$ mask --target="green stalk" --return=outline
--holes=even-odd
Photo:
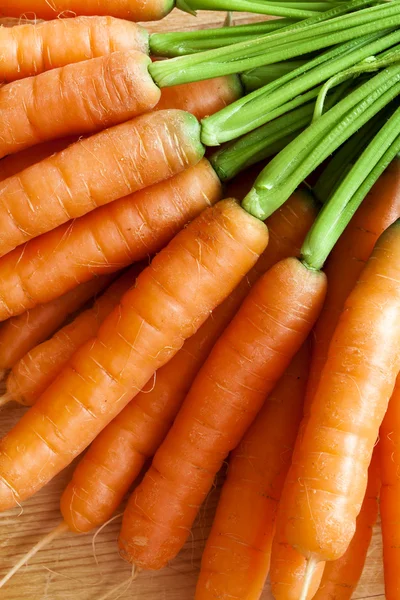
[[[243,97],[211,116],[202,120],[202,140],[206,145],[213,146],[233,139],[248,132],[270,120],[270,115],[276,108],[317,85],[361,62],[373,55],[400,42],[400,31],[396,31],[383,37],[379,34],[375,34],[351,41],[341,45],[312,60],[272,83]],[[341,80],[337,79],[334,83],[339,84]]]
[[[152,63],[149,70],[155,82],[162,87],[206,79],[234,73],[239,73],[266,64],[271,64],[292,58],[373,33],[397,27],[400,23],[400,3],[396,0],[387,5],[370,7],[348,15],[328,19],[328,14],[332,15],[339,10],[348,11],[359,5],[368,3],[372,0],[355,0],[350,3],[323,13],[313,19],[302,21],[274,33],[249,41],[241,42],[227,47],[210,50],[193,55],[178,57],[169,60]]]
[[[241,79],[247,94],[262,87],[293,71],[293,70],[303,66],[306,61],[301,60],[299,61],[288,61],[280,63],[276,63],[271,65],[266,65],[251,70],[241,74]]]
[[[252,189],[243,201],[244,208],[250,213],[263,220],[283,204],[300,183],[322,162],[361,127],[400,93],[400,66],[389,67],[375,76],[352,92],[312,124],[270,162],[257,179]]]
[[[307,236],[302,249],[302,258],[305,265],[309,268],[317,270],[321,269],[328,255],[364,198],[378,178],[400,150],[400,107],[385,124],[364,151],[327,203],[323,207],[315,222]]]
[[[286,17],[298,19],[305,19],[313,16],[318,13],[318,9],[302,9],[302,2],[294,3],[259,0],[176,0],[176,7],[195,15],[197,10],[240,11],[273,16]],[[326,9],[326,5],[323,10]]]

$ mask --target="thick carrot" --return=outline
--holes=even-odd
[[[0,160],[0,182],[17,174],[27,168],[54,154],[63,150],[79,139],[78,136],[73,136],[42,143],[33,147],[28,148],[17,153],[8,155]]]
[[[8,82],[39,74],[45,71],[120,51],[136,50],[141,52],[148,53],[149,45],[148,33],[145,29],[133,23],[110,17],[84,17],[63,20],[55,19],[49,22],[17,25],[11,28],[0,27],[0,44],[2,51],[0,58],[0,81]]]
[[[230,459],[227,478],[223,486],[212,528],[203,554],[200,574],[196,590],[196,600],[207,600],[232,597],[250,600],[256,600],[260,598],[269,569],[271,547],[278,504],[285,478],[290,465],[292,452],[302,415],[310,357],[309,345],[307,341],[294,358]]]
[[[11,368],[28,352],[38,344],[50,336],[65,320],[69,316],[79,309],[89,300],[107,286],[112,276],[103,276],[80,285],[66,294],[49,303],[40,305],[16,317],[10,319],[1,325],[0,330],[0,373],[4,373]]]
[[[356,532],[346,552],[340,559],[326,563],[322,579],[314,600],[325,600],[330,597],[336,600],[350,600],[362,574],[375,523],[377,519],[379,495],[381,484],[378,457],[379,452],[375,449],[368,473],[368,483],[366,493],[361,510],[357,518]]]
[[[212,314],[194,335],[186,341],[182,348],[167,364],[157,371],[156,375],[123,411],[98,436],[76,470],[62,497],[61,506],[64,518],[71,530],[86,531],[107,521],[120,502],[134,480],[139,474],[147,458],[152,457],[165,437],[197,373],[210,352],[214,344],[236,312],[249,291],[251,285],[271,266],[283,257],[298,253],[302,242],[316,215],[317,209],[310,195],[303,192],[293,194],[284,206],[267,220],[270,241],[267,248],[253,268],[223,303],[214,310]]]
[[[70,135],[92,133],[128,120],[153,108],[160,99],[160,90],[153,82],[148,70],[151,61],[146,54],[135,51],[115,52],[108,55],[65,66],[10,83],[0,88],[0,109],[2,116],[0,123],[0,158],[46,141]]]
[[[122,556],[139,567],[158,570],[175,556],[186,540],[201,504],[212,486],[215,476],[229,452],[235,448],[260,409],[265,399],[304,341],[318,316],[325,295],[326,279],[322,273],[309,270],[296,258],[287,258],[275,265],[255,284],[233,320],[219,339],[196,378],[170,431],[154,457],[152,466],[132,496],[125,512],[119,542]]]
[[[73,460],[128,403],[136,389],[138,393],[155,371],[168,361],[182,346],[186,338],[194,334],[214,308],[227,296],[256,261],[269,242],[266,225],[246,213],[234,200],[225,200],[210,208],[183,230],[155,257],[150,266],[139,275],[135,286],[124,295],[119,306],[105,319],[96,337],[82,346],[53,383],[3,440],[0,445],[0,508],[4,510],[30,496]]]
[[[38,18],[47,19],[53,19],[60,16],[89,15],[109,15],[123,19],[135,21],[151,21],[161,19],[172,10],[174,3],[170,0],[146,0],[145,2],[137,0],[85,0],[83,3],[82,0],[3,0],[0,9],[0,14],[12,17],[19,17],[25,14],[34,15]]]
[[[87,281],[97,275],[114,272],[161,249],[187,222],[199,214],[204,208],[217,202],[221,196],[221,185],[211,165],[204,159],[196,165],[163,182],[116,201],[40,237],[0,259],[0,276],[2,283],[0,294],[4,305],[0,309],[0,319],[63,294],[79,282]]]
[[[123,294],[134,284],[136,277],[144,267],[144,263],[137,263],[119,278],[97,299],[91,307],[81,313],[72,321],[59,330],[49,339],[32,347],[11,365],[12,369],[6,381],[6,393],[2,401],[14,401],[30,407],[40,396],[57,376],[77,349],[91,338],[95,336],[102,322],[119,302]],[[91,287],[99,279],[95,279],[82,285],[77,289]],[[8,323],[23,318],[26,313],[20,317],[16,317],[6,322],[2,327],[6,327]],[[60,303],[65,295],[49,304]],[[32,314],[46,304],[27,312]],[[69,297],[74,294],[75,290],[68,293]],[[102,275],[101,280],[107,277]]]
[[[346,302],[331,342],[327,359],[310,413],[302,425],[292,464],[285,487],[283,498],[286,525],[285,532],[288,542],[309,560],[306,577],[308,579],[316,562],[322,560],[335,560],[344,554],[354,534],[356,518],[360,510],[366,488],[368,466],[381,422],[384,416],[400,365],[400,290],[398,284],[400,273],[400,220],[396,222],[381,235],[367,264]]]
[[[396,158],[381,176],[370,191],[333,249],[324,269],[328,277],[329,285],[326,300],[320,316],[314,330],[313,343],[313,350],[307,394],[307,402],[311,401],[316,391],[323,367],[326,361],[330,342],[345,301],[355,284],[381,233],[400,216],[400,159]]]
[[[380,431],[380,438],[379,449],[382,484],[380,502],[380,508],[383,544],[383,552],[385,587],[385,599],[390,600],[398,600],[400,592],[400,581],[399,577],[400,563],[400,534],[398,513],[399,509],[400,489],[400,456],[399,452],[400,446],[400,375],[399,375],[384,419]]]
[[[199,124],[194,117],[183,111],[169,110],[150,113],[114,127],[77,142],[63,151],[42,161],[7,179],[0,184],[0,256],[26,241],[103,205],[143,188],[168,178],[200,160],[204,150],[199,140]]]

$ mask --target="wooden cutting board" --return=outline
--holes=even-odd
[[[136,581],[130,584],[131,567],[119,558],[116,544],[120,523],[120,516],[106,526],[95,537],[91,534],[83,535],[66,534],[44,549],[0,591],[0,600],[96,600],[110,590],[110,600],[189,600],[193,597],[202,551],[210,526],[218,497],[218,485],[210,495],[194,527],[190,538],[178,557],[166,568],[159,572],[142,573]],[[59,503],[60,494],[71,474],[71,467],[59,476],[22,507],[3,513],[0,518],[0,577],[45,534],[60,522]],[[384,600],[382,568],[382,547],[379,527],[376,526],[363,577],[354,598],[361,600]],[[146,25],[153,31],[203,28],[222,24],[225,14],[204,11],[195,18],[175,10],[169,16],[160,23]],[[0,411],[0,435],[4,435],[20,417],[24,410],[19,407],[9,406]],[[251,21],[254,17],[244,14],[234,16],[237,24]],[[272,596],[267,585],[262,600],[271,600]],[[116,586],[122,586],[117,590],[113,591]]]

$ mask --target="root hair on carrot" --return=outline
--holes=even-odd
[[[108,600],[112,598],[113,594],[121,590],[121,593],[116,596],[113,600],[117,600],[123,596],[129,589],[132,584],[138,577],[141,571],[142,570],[134,565],[133,564],[131,576],[126,580],[114,587],[110,590],[104,595],[96,600]]]
[[[121,512],[112,517],[100,526],[94,534],[92,538],[92,550],[94,558],[96,565],[100,572],[102,572],[101,571],[96,552],[96,541],[97,537],[110,523],[119,518],[124,514]]]

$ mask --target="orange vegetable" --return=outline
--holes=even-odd
[[[153,112],[96,134],[87,139],[81,140],[62,151],[32,166],[0,183],[0,256],[26,241],[103,205],[168,178],[200,160],[204,150],[199,141],[199,125],[193,116],[178,110]]]
[[[40,237],[0,259],[0,276],[2,283],[0,294],[4,305],[0,307],[0,319],[63,294],[78,283],[86,281],[97,275],[116,271],[159,250],[190,220],[199,214],[203,209],[219,200],[221,196],[221,184],[210,164],[205,159],[196,165],[165,181],[109,204]]]
[[[196,378],[170,431],[154,457],[152,466],[132,496],[125,512],[119,542],[122,556],[140,568],[159,569],[175,556],[186,540],[199,509],[213,484],[214,478],[229,452],[235,448],[260,409],[265,399],[307,336],[317,317],[324,298],[326,281],[322,273],[309,270],[296,258],[287,258],[273,266],[254,286],[234,318],[217,342]]]
[[[0,87],[0,109],[2,116],[0,123],[0,158],[46,141],[74,134],[88,134],[125,121],[150,110],[156,105],[160,97],[160,91],[149,74],[148,67],[151,62],[147,55],[136,51],[114,52],[106,56],[71,64],[11,83]],[[98,165],[102,165],[102,156],[97,154]]]
[[[124,295],[121,302],[105,320],[94,339],[90,340],[79,349],[54,382],[0,443],[0,509],[4,510],[31,496],[75,458],[130,401],[135,389],[138,393],[155,371],[173,357],[187,338],[194,334],[214,308],[230,293],[256,261],[268,243],[268,233],[265,225],[247,213],[233,200],[225,200],[210,208],[183,230],[155,257],[150,266],[139,275],[135,286]]]
[[[0,44],[2,51],[0,58],[0,81],[8,82],[39,74],[45,71],[90,59],[110,54],[112,52],[134,50],[148,53],[148,34],[145,29],[133,23],[105,16],[106,17],[80,17],[61,20],[55,19],[49,22],[30,24],[18,24],[11,28],[0,27]]]
[[[372,536],[373,528],[377,520],[379,495],[381,484],[379,473],[378,452],[374,451],[368,474],[368,482],[366,494],[356,524],[356,532],[346,552],[340,559],[326,563],[320,586],[313,600],[325,600],[330,597],[339,600],[350,600],[352,597],[362,573]]]
[[[79,309],[89,300],[107,286],[110,281],[110,276],[104,276],[80,285],[66,294],[49,303],[40,305],[16,317],[9,319],[0,326],[0,374],[4,373],[11,368],[28,352],[38,344],[50,336],[65,320],[69,316]]]
[[[200,575],[196,590],[196,600],[207,600],[232,597],[255,600],[260,598],[269,569],[271,547],[277,509],[284,481],[289,467],[299,425],[302,418],[310,355],[307,341],[294,358],[253,423],[231,456],[226,480],[223,486],[212,528],[203,554]]]
[[[398,600],[400,592],[400,581],[399,577],[400,563],[400,541],[399,518],[398,514],[400,494],[400,452],[400,376],[398,376],[388,409],[380,430],[379,450],[382,484],[380,502],[380,508],[383,544],[384,575],[385,581],[385,599],[390,600]]]
[[[6,179],[17,174],[27,168],[54,154],[63,150],[80,138],[76,136],[72,136],[47,142],[28,148],[17,153],[8,155],[0,160],[0,183]]]
[[[170,12],[174,5],[170,0],[146,0],[145,2],[137,0],[84,0],[50,0],[6,0],[2,0],[0,11],[3,16],[18,17],[27,13],[30,15],[34,14],[37,18],[46,19],[54,19],[55,17],[77,15],[108,15],[134,21],[151,21],[160,19]]]

